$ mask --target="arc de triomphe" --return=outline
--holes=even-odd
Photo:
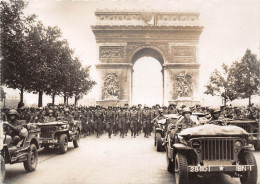
[[[199,25],[199,13],[191,12],[148,12],[104,10],[98,10],[95,12],[96,18],[96,24],[91,27],[96,39],[98,50],[99,62],[96,66],[100,78],[98,82],[99,88],[97,104],[105,106],[112,105],[124,105],[125,103],[132,104],[133,68],[134,63],[140,58],[144,56],[151,56],[158,60],[162,65],[163,87],[163,104],[166,105],[171,102],[184,103],[190,103],[194,102],[193,96],[197,93],[199,71],[198,56],[199,51],[198,46],[200,34],[202,33],[203,27]]]

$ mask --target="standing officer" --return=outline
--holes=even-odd
[[[102,111],[100,106],[98,105],[95,107],[97,108],[94,112],[94,121],[96,125],[96,130],[98,139],[100,137],[102,125],[104,118],[104,116],[103,111]]]
[[[131,131],[131,136],[134,136],[135,139],[136,135],[138,135],[137,128],[137,127],[139,120],[140,122],[139,116],[139,112],[137,110],[135,104],[132,108],[132,111],[130,113],[130,117],[131,125],[130,123]]]
[[[115,114],[112,110],[112,106],[108,106],[108,110],[106,112],[105,116],[106,130],[107,128],[109,138],[111,138],[112,131],[114,122],[115,122]]]
[[[115,119],[113,127],[113,132],[114,136],[116,136],[118,132],[118,128],[119,130],[118,125],[118,117],[119,109],[117,107],[113,107],[113,111],[115,115]]]
[[[151,122],[151,113],[147,106],[145,105],[144,104],[144,108],[142,112],[141,118],[142,118],[141,120],[143,125],[144,131],[144,137],[148,137],[147,138],[149,137]]]

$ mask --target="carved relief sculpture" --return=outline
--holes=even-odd
[[[174,92],[176,97],[187,97],[192,96],[193,87],[192,84],[192,77],[191,75],[186,73],[186,71],[181,73],[180,73],[176,76],[174,86]]]
[[[100,46],[100,58],[123,58],[124,54],[124,48],[121,46]]]
[[[195,54],[195,52],[196,48],[194,47],[188,46],[184,46],[182,47],[173,47],[173,56],[176,57],[195,57],[196,52]]]
[[[110,73],[108,74],[107,74],[104,80],[104,100],[118,100],[119,98],[120,91],[119,87],[119,83],[118,76],[114,73]]]

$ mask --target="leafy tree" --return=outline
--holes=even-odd
[[[208,84],[204,87],[206,87],[206,91],[203,93],[208,94],[214,96],[219,96],[223,98],[224,100],[224,105],[226,105],[227,101],[232,101],[237,98],[237,94],[233,89],[231,83],[232,85],[232,79],[229,75],[229,67],[225,64],[223,62],[222,67],[222,71],[217,70],[217,69],[212,72]]]
[[[233,84],[232,82],[232,86],[234,89],[238,94],[240,98],[248,98],[249,100],[249,105],[251,105],[251,99],[252,95],[259,95],[260,93],[260,86],[259,88],[260,80],[260,63],[257,59],[256,55],[252,54],[251,50],[247,49],[245,54],[242,58],[241,61],[235,61],[232,65],[230,69],[230,78],[232,78]]]
[[[23,101],[23,94],[26,87],[30,78],[30,71],[29,67],[30,65],[30,61],[28,61],[28,55],[30,55],[30,51],[27,46],[27,36],[30,29],[30,25],[35,21],[35,15],[27,16],[24,15],[23,10],[27,4],[23,1],[9,0],[11,1],[0,1],[0,24],[1,30],[0,34],[1,52],[1,80],[2,84],[10,88],[18,89],[21,91],[20,96],[20,103],[24,102]]]

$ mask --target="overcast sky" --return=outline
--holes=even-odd
[[[121,10],[122,9],[148,10],[181,11],[195,11],[200,13],[200,24],[205,27],[200,37],[199,50],[199,58],[198,62],[201,64],[200,71],[200,76],[201,96],[203,92],[203,87],[208,81],[210,73],[216,68],[219,68],[223,62],[229,65],[234,61],[240,59],[244,54],[248,47],[251,51],[259,56],[260,32],[260,10],[259,1],[211,1],[207,0],[195,1],[174,0],[170,1],[98,1],[55,1],[35,0],[30,2],[25,12],[29,14],[35,13],[44,24],[52,26],[56,25],[62,30],[64,38],[68,39],[71,47],[75,49],[76,56],[80,58],[84,65],[95,65],[98,61],[97,52],[97,48],[94,35],[91,30],[90,26],[95,24],[95,17],[94,13],[96,9],[104,9],[104,8]],[[146,60],[152,60],[143,58],[142,61],[135,63],[139,66],[136,72],[141,68],[144,70],[143,66],[147,66]],[[31,103],[37,103],[37,96],[26,95],[26,100]],[[91,97],[95,97],[95,87],[89,95]],[[95,67],[92,67],[92,75],[95,79]],[[149,66],[158,68],[156,64],[152,64]],[[153,77],[158,77],[159,73]],[[143,72],[149,73],[148,70]]]

